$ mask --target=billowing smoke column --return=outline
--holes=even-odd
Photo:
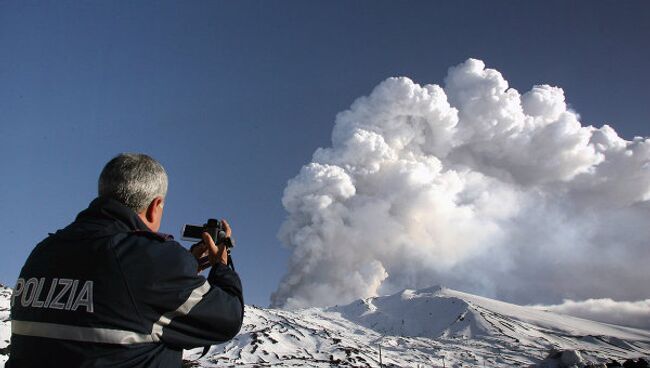
[[[282,201],[288,215],[278,236],[292,251],[288,271],[272,298],[272,305],[288,307],[331,305],[406,288],[420,288],[437,284],[519,303],[556,303],[564,299],[608,298],[631,300],[650,298],[650,139],[622,140],[611,127],[582,126],[577,113],[568,109],[562,88],[538,85],[522,95],[510,87],[498,71],[485,68],[483,61],[471,59],[449,70],[444,86],[417,84],[407,78],[389,78],[377,86],[369,96],[358,98],[349,109],[338,114],[332,135],[332,147],[317,149],[312,159],[286,187]]]

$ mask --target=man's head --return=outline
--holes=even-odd
[[[161,164],[152,158],[144,154],[122,153],[108,162],[100,174],[98,189],[99,196],[109,197],[118,201],[134,211],[153,232],[159,230],[163,212],[164,200],[167,192],[168,182],[167,174]]]

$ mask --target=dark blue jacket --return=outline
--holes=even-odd
[[[24,265],[13,293],[11,310],[12,328],[10,356],[5,368],[41,367],[181,367],[182,349],[205,346],[226,341],[234,337],[241,328],[244,306],[240,279],[234,271],[221,264],[211,268],[207,280],[197,273],[197,261],[188,251],[170,237],[151,232],[135,213],[115,200],[99,197],[67,227],[49,236],[35,247]]]

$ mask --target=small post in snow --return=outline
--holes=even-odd
[[[381,336],[378,340],[379,356],[379,360],[380,368],[383,368],[382,355],[382,351],[381,349],[383,340],[385,336]]]

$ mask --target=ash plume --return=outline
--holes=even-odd
[[[378,85],[368,96],[358,98],[349,109],[337,115],[332,134],[332,146],[316,150],[312,158],[286,186],[282,202],[288,214],[278,236],[291,251],[288,271],[272,296],[272,305],[290,308],[340,304],[405,288],[420,288],[437,284],[521,304],[553,304],[565,299],[612,298],[619,300],[636,300],[650,298],[650,225],[650,139],[623,140],[608,124],[598,128],[581,123],[579,115],[568,107],[562,88],[539,84],[523,94],[512,88],[498,71],[487,68],[481,60],[470,59],[449,69],[444,85],[420,85],[407,78],[389,78]]]

